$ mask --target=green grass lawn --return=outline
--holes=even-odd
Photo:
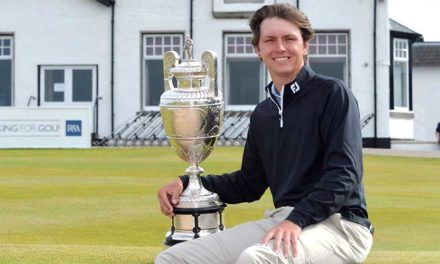
[[[152,263],[155,255],[161,250],[165,232],[169,229],[170,221],[160,213],[156,197],[157,189],[185,171],[186,165],[168,148],[99,148],[84,150],[0,150],[0,263]],[[374,247],[366,263],[440,263],[440,159],[372,156],[365,156],[365,181],[370,216],[376,227]],[[235,170],[240,164],[242,149],[234,147],[218,147],[202,165],[207,173],[219,173]],[[225,213],[227,227],[249,220],[260,219],[265,209],[272,207],[270,196],[266,194],[261,201],[250,204],[228,206]]]

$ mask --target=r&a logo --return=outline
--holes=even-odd
[[[82,132],[82,125],[81,120],[66,120],[66,136],[81,136]]]

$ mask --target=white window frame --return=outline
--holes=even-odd
[[[143,110],[148,111],[158,111],[160,106],[146,105],[147,101],[146,95],[147,83],[147,79],[145,65],[145,60],[158,60],[163,61],[163,55],[166,51],[171,50],[176,50],[173,48],[179,48],[181,52],[177,52],[182,59],[183,52],[184,38],[184,33],[143,33],[142,36],[142,73],[141,96],[141,103]],[[180,37],[180,45],[176,45],[172,44],[173,37]],[[164,37],[171,37],[171,45],[164,44]],[[146,39],[152,37],[154,41],[154,45],[148,45]],[[158,45],[155,44],[155,38],[162,38],[162,44]],[[153,48],[153,54],[147,54],[147,48]],[[156,48],[160,49],[160,52],[156,52]]]
[[[255,105],[234,105],[230,104],[229,99],[230,95],[229,86],[229,73],[228,62],[234,60],[239,61],[239,60],[243,61],[251,59],[258,59],[258,57],[251,42],[252,40],[252,33],[224,33],[224,59],[223,68],[225,84],[223,93],[224,93],[226,109],[229,110],[253,110],[255,107]],[[259,92],[259,97],[261,101],[267,97],[265,92],[263,88],[266,83],[266,69],[264,63],[260,63],[260,87],[256,87]],[[228,48],[233,46],[228,44],[228,38],[235,38],[235,40],[242,39],[243,43],[242,44],[234,45],[234,51],[230,52]],[[243,51],[239,51],[239,47],[243,47]]]
[[[270,5],[275,3],[275,0],[259,0],[261,1],[251,0],[247,1],[243,0],[236,3],[232,3],[233,1],[229,3],[224,0],[213,0],[213,11],[214,17],[219,18],[230,18],[235,17],[237,18],[250,17],[254,11],[265,5]]]
[[[9,40],[10,42],[10,50],[9,55],[4,55],[4,51],[5,47],[2,45],[0,45],[0,59],[5,59],[3,60],[9,59],[13,60],[14,44],[13,37],[9,35],[1,35],[0,33],[0,40],[2,40],[2,44],[4,40]]]
[[[406,88],[405,92],[406,100],[406,106],[396,106],[395,103],[396,97],[395,99],[393,94],[393,110],[399,112],[409,112],[409,88],[410,90],[409,83],[409,43],[408,39],[398,38],[394,38],[393,41],[393,78],[393,92],[394,94],[396,88],[394,78],[395,78],[395,74],[394,70],[395,62],[401,62],[405,63],[406,67],[406,76],[405,80]]]
[[[0,47],[1,50],[0,55],[0,60],[11,60],[11,88],[10,86],[11,92],[11,96],[10,100],[11,102],[10,106],[13,106],[14,104],[14,55],[14,37],[11,35],[4,35],[0,34],[0,38],[2,41],[6,40],[10,40],[10,50],[9,55],[4,55],[4,48],[2,44]]]
[[[97,65],[40,65],[40,105],[45,106],[53,107],[62,106],[89,106],[92,110],[95,104],[97,89]],[[73,70],[92,70],[92,100],[89,102],[73,102],[73,89],[72,85],[73,77]],[[45,102],[45,70],[64,70],[64,90],[64,102]]]
[[[309,50],[308,61],[312,58],[319,62],[319,61],[326,62],[332,62],[343,61],[345,66],[343,72],[343,76],[344,80],[349,87],[350,82],[349,75],[349,36],[348,32],[316,32],[313,40],[309,41]],[[330,38],[335,37],[335,43],[330,43]],[[339,42],[340,37],[344,38],[346,42]],[[321,43],[317,41],[319,38],[323,38],[324,42]],[[331,52],[334,46],[335,52]],[[343,52],[340,50],[342,49],[346,50]]]

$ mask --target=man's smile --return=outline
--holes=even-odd
[[[291,57],[276,57],[278,58],[274,58],[272,59],[278,62],[286,61]]]

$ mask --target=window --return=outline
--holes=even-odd
[[[73,76],[72,84],[73,88],[72,93],[72,101],[75,102],[91,102],[93,97],[93,71],[90,69],[73,69],[72,72]]]
[[[262,3],[262,4],[266,1],[264,0],[224,0],[224,3],[227,4],[255,4]]]
[[[316,33],[314,38],[309,42],[309,60],[308,62],[310,66],[315,72],[343,80],[348,84],[348,33]]]
[[[96,73],[97,71],[96,66],[41,66],[40,73],[41,84],[40,82],[41,91],[42,105],[79,105],[92,106],[94,102],[96,91]]]
[[[0,35],[0,106],[12,106],[12,74],[13,52],[13,36],[6,36]]]
[[[251,34],[225,34],[225,41],[225,95],[226,103],[230,105],[255,105],[265,98],[264,90],[265,82],[265,70],[262,62],[258,59],[251,42],[252,37]]]
[[[393,89],[394,109],[408,109],[409,103],[408,97],[409,89],[409,77],[408,73],[409,61],[409,45],[407,39],[401,39],[395,38],[393,42],[394,42],[393,70]]]
[[[219,18],[239,18],[250,17],[256,10],[260,8],[264,5],[268,5],[272,4],[276,2],[275,0],[212,0],[212,8],[214,17]]]
[[[143,95],[144,106],[159,106],[160,97],[164,90],[163,75],[163,54],[168,51],[176,51],[182,58],[183,50],[183,34],[145,34],[143,37],[143,85],[144,97]]]
[[[64,70],[56,69],[48,69],[44,70],[44,102],[64,102],[65,98],[65,79]]]

